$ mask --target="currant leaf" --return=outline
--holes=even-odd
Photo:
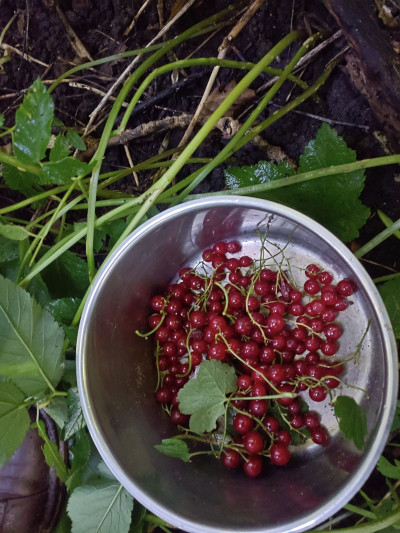
[[[237,390],[237,380],[234,368],[228,364],[215,360],[203,361],[199,366],[199,372],[197,378],[188,381],[178,393],[179,407],[182,413],[191,415],[189,426],[192,431],[200,434],[206,431],[209,432],[215,429],[217,418],[224,414],[227,395]]]

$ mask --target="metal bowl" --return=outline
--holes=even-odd
[[[259,199],[221,196],[187,203],[171,209],[149,220],[128,237],[111,256],[97,277],[83,312],[78,339],[78,384],[83,411],[92,437],[102,457],[122,485],[141,503],[153,513],[179,528],[192,533],[231,532],[287,533],[304,531],[321,523],[346,504],[368,478],[384,447],[393,417],[398,385],[396,344],[386,309],[371,279],[353,254],[332,234],[313,220],[287,207]],[[258,479],[248,479],[242,471],[228,471],[216,458],[200,456],[188,464],[165,456],[154,449],[154,445],[176,434],[176,428],[154,399],[156,379],[152,341],[137,337],[134,330],[147,331],[151,297],[166,288],[182,266],[197,264],[203,250],[217,241],[235,239],[241,241],[245,254],[259,258],[260,242],[256,230],[264,233],[268,226],[268,241],[285,248],[285,255],[297,268],[316,262],[333,273],[336,281],[344,276],[354,280],[359,289],[351,299],[353,303],[340,316],[344,329],[337,358],[349,359],[371,321],[356,364],[349,362],[343,380],[368,392],[369,400],[360,389],[346,388],[341,393],[352,396],[367,410],[368,434],[365,448],[360,451],[340,433],[328,402],[317,404],[309,400],[312,409],[320,411],[323,424],[330,430],[331,438],[328,447],[320,447],[311,443],[294,449],[291,461],[284,467],[266,467]],[[300,281],[305,276],[300,270],[294,269],[293,273]],[[270,250],[279,250],[272,243]]]

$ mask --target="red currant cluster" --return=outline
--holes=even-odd
[[[155,295],[150,304],[155,312],[149,319],[157,344],[156,360],[161,383],[156,393],[157,402],[162,403],[176,425],[183,426],[188,423],[190,417],[179,411],[178,392],[191,377],[195,378],[196,367],[205,359],[215,359],[234,366],[237,376],[238,391],[230,400],[229,406],[234,410],[233,425],[236,435],[223,449],[223,463],[230,468],[237,468],[244,458],[244,471],[251,477],[258,476],[262,469],[263,457],[267,456],[275,465],[285,465],[290,459],[289,447],[294,431],[320,445],[327,444],[328,436],[315,413],[304,412],[305,402],[295,397],[299,393],[308,390],[309,398],[315,402],[323,402],[330,390],[338,387],[344,367],[340,361],[332,362],[322,356],[334,356],[338,351],[337,341],[342,335],[342,328],[334,322],[347,305],[346,298],[355,292],[356,286],[347,278],[334,285],[332,274],[311,263],[305,270],[306,279],[302,290],[298,290],[291,276],[280,268],[275,271],[269,268],[261,260],[255,262],[248,256],[227,258],[227,254],[238,254],[242,246],[236,241],[218,243],[202,254],[204,262],[194,269],[184,267],[179,273],[179,282],[169,286],[166,295]],[[269,400],[264,397],[275,394],[277,398]]]

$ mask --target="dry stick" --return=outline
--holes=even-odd
[[[128,28],[127,28],[123,34],[123,37],[127,37],[132,30],[136,24],[136,22],[140,16],[141,14],[150,2],[150,0],[146,0],[139,10],[138,11]]]
[[[105,96],[102,99],[99,104],[91,114],[90,119],[85,129],[85,136],[101,110],[110,96],[115,90],[127,77],[134,67],[140,60],[144,54],[141,54],[136,56],[130,64],[129,64],[116,81],[107,92]],[[196,0],[189,0],[172,20],[168,22],[160,32],[147,44],[145,48],[147,48],[162,37],[173,25],[191,6]]]
[[[297,73],[305,63],[309,61],[322,50],[327,46],[336,40],[343,35],[342,30],[338,30],[337,32],[303,56],[296,67],[293,71],[293,74]],[[279,78],[279,76],[276,76],[256,90],[257,94],[263,91],[273,85]]]
[[[93,61],[93,59],[71,26],[60,7],[56,4],[56,9],[61,21],[64,26],[67,33],[68,40],[80,59],[85,60]]]
[[[244,27],[261,6],[265,0],[254,0],[253,4],[249,7],[228,35],[223,41],[218,54],[218,59],[224,59],[230,44],[237,36]],[[197,108],[192,120],[187,129],[178,146],[180,147],[185,145],[190,137],[202,111],[213,86],[216,78],[221,67],[217,66],[214,67],[200,102]]]
[[[34,62],[38,64],[47,68],[49,65],[41,61],[26,53],[21,52],[21,51],[16,48],[5,43],[1,43],[1,48],[8,52],[11,52],[16,54],[20,56],[24,59],[30,62]]]
[[[125,151],[128,161],[130,168],[134,168],[134,164],[130,154],[129,148],[127,144],[125,144],[124,147]],[[139,181],[137,173],[133,170],[132,173],[134,177],[137,187],[139,187]]]
[[[101,96],[105,96],[106,94],[105,92],[101,90],[88,85],[68,80],[63,80],[62,84],[63,83],[68,83],[69,87],[84,89],[92,92]],[[124,102],[121,107],[128,107],[128,103]],[[114,97],[110,96],[110,100],[116,101],[115,100],[117,99]]]

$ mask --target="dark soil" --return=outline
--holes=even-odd
[[[5,42],[26,52],[36,59],[51,66],[45,75],[46,67],[16,56],[5,65],[5,74],[0,77],[0,95],[15,93],[15,97],[0,100],[0,109],[6,116],[7,123],[12,124],[15,110],[22,98],[20,91],[24,90],[40,75],[46,80],[55,79],[79,60],[66,35],[65,29],[55,8],[55,0],[3,0],[0,16],[0,28],[4,27],[17,8],[19,15],[6,35]],[[150,3],[127,39],[122,36],[141,4],[142,0],[60,0],[59,5],[82,42],[94,59],[145,46],[158,31],[159,21],[155,2]],[[367,102],[353,89],[343,67],[339,65],[319,92],[321,103],[309,98],[298,110],[330,119],[368,127],[369,131],[353,126],[335,125],[338,134],[343,136],[347,144],[357,152],[358,159],[385,155],[373,133],[381,128],[375,122]],[[262,7],[235,41],[236,47],[248,61],[256,62],[280,39],[290,31],[292,12],[294,6],[293,29],[304,29],[307,22],[313,30],[337,31],[336,24],[318,0],[286,2],[271,0]],[[400,217],[400,184],[394,180],[397,170],[394,166],[368,170],[365,190],[362,195],[362,201],[372,209],[371,219],[361,232],[359,243],[365,242],[384,228],[379,218],[374,214],[379,207],[394,220]],[[307,142],[314,138],[322,122],[308,116],[291,113],[264,132],[262,136],[272,144],[279,146],[294,160],[298,160]],[[207,82],[209,69],[203,69],[204,74],[193,86],[183,88],[131,118],[129,126],[133,127],[173,114],[194,113]],[[63,84],[53,93],[57,115],[66,125],[82,129],[89,119],[89,115],[99,102],[100,97],[92,92]],[[131,60],[127,60],[106,64],[93,71],[81,71],[78,82],[106,91]],[[173,37],[197,21],[222,9],[229,4],[229,0],[204,1],[191,8],[173,28],[167,37]],[[343,48],[345,41],[341,38],[321,52],[305,71],[303,78],[308,83],[318,78],[327,62]],[[132,159],[136,163],[157,153],[165,135],[155,135],[129,143]],[[371,253],[373,261],[395,268],[400,258],[396,237],[392,237]],[[104,171],[125,167],[127,162],[123,146],[108,149],[104,165]],[[212,157],[223,147],[225,142],[218,133],[213,133],[195,155],[202,157]],[[197,192],[215,191],[224,187],[223,168],[217,168],[198,188]],[[265,157],[265,153],[252,144],[235,154],[241,164],[253,164]],[[197,53],[196,57],[215,57],[225,31],[224,28]],[[176,55],[183,59],[202,42],[202,37],[188,41],[176,49]],[[146,98],[150,98],[173,83],[167,74],[148,89]],[[238,81],[244,74],[223,68],[217,80],[223,86],[233,79]],[[273,101],[277,107],[285,104],[289,91],[295,96],[299,92],[288,83]],[[115,185],[120,190],[131,194],[137,191],[133,178],[129,177]],[[293,46],[276,60],[274,66],[284,67],[297,45]],[[177,129],[170,132],[169,148],[177,146],[184,132]],[[383,275],[389,272],[383,268],[365,264],[373,276]],[[165,0],[164,21],[168,18],[174,0]],[[179,177],[183,178],[197,167],[191,165],[183,169]],[[148,186],[148,176],[144,173],[141,177],[141,191]],[[227,58],[238,60],[236,54],[230,49]],[[261,78],[252,85],[256,88],[265,81]],[[267,113],[271,113],[277,108],[269,106]],[[100,136],[101,125],[93,135]],[[200,67],[192,71],[201,71]]]

